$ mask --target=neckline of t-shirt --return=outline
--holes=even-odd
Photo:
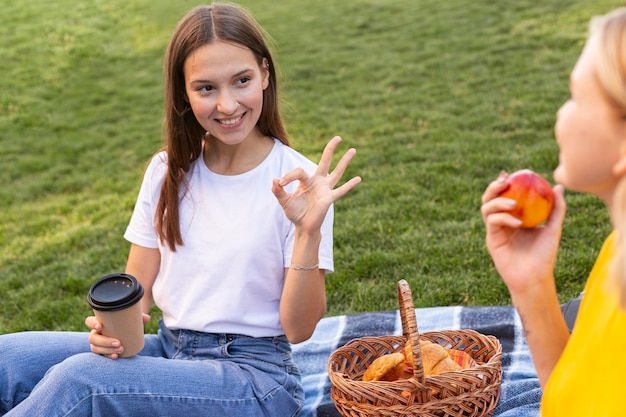
[[[266,164],[268,163],[272,156],[276,151],[279,142],[276,138],[272,138],[274,142],[272,148],[265,158],[257,165],[251,169],[245,172],[239,174],[231,175],[226,175],[217,173],[213,171],[208,167],[204,161],[204,145],[202,148],[201,154],[198,160],[202,168],[202,170],[212,176],[223,179],[234,179],[243,178],[248,176],[253,175]]]

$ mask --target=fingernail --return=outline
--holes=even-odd
[[[516,205],[517,204],[516,200],[510,199],[506,199],[506,204],[511,207]]]
[[[119,341],[116,341],[112,342],[111,346],[115,348],[118,347],[122,346],[121,345]]]

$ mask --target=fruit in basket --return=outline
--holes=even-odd
[[[405,357],[403,353],[399,352],[395,352],[378,357],[370,364],[362,378],[363,381],[394,381],[399,379],[404,371],[405,363]]]
[[[528,169],[524,169],[514,172],[505,180],[510,186],[498,195],[501,197],[505,197],[516,201],[517,203],[514,209],[510,212],[513,216],[522,221],[522,227],[527,228],[533,228],[540,225],[546,221],[552,209],[553,205],[554,196],[551,184],[543,177]]]

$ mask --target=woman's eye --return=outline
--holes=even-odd
[[[208,86],[203,86],[198,88],[198,91],[203,92],[209,92],[213,90],[214,88],[212,86],[206,85]]]
[[[242,77],[237,80],[237,84],[245,84],[249,82],[250,80],[250,78],[248,77]]]

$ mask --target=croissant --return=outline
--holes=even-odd
[[[362,379],[364,381],[394,381],[399,379],[404,374],[405,367],[414,368],[414,360],[411,341],[409,339],[403,348],[403,352],[396,352],[381,356],[375,359],[367,369]],[[433,376],[452,371],[457,371],[463,369],[460,365],[451,359],[450,355],[444,347],[436,343],[431,342],[427,340],[419,340],[420,344],[424,376]]]
[[[384,355],[377,358],[370,364],[362,378],[363,381],[394,381],[399,379],[404,371],[405,363],[405,355],[401,352],[397,352],[385,355]]]
[[[425,376],[431,376],[438,375],[445,372],[456,371],[463,369],[459,364],[452,360],[447,350],[442,345],[425,340],[420,339],[420,345],[422,358],[422,362]],[[411,342],[409,339],[404,347],[404,354],[406,358],[406,362],[407,366],[414,367],[414,361]]]

